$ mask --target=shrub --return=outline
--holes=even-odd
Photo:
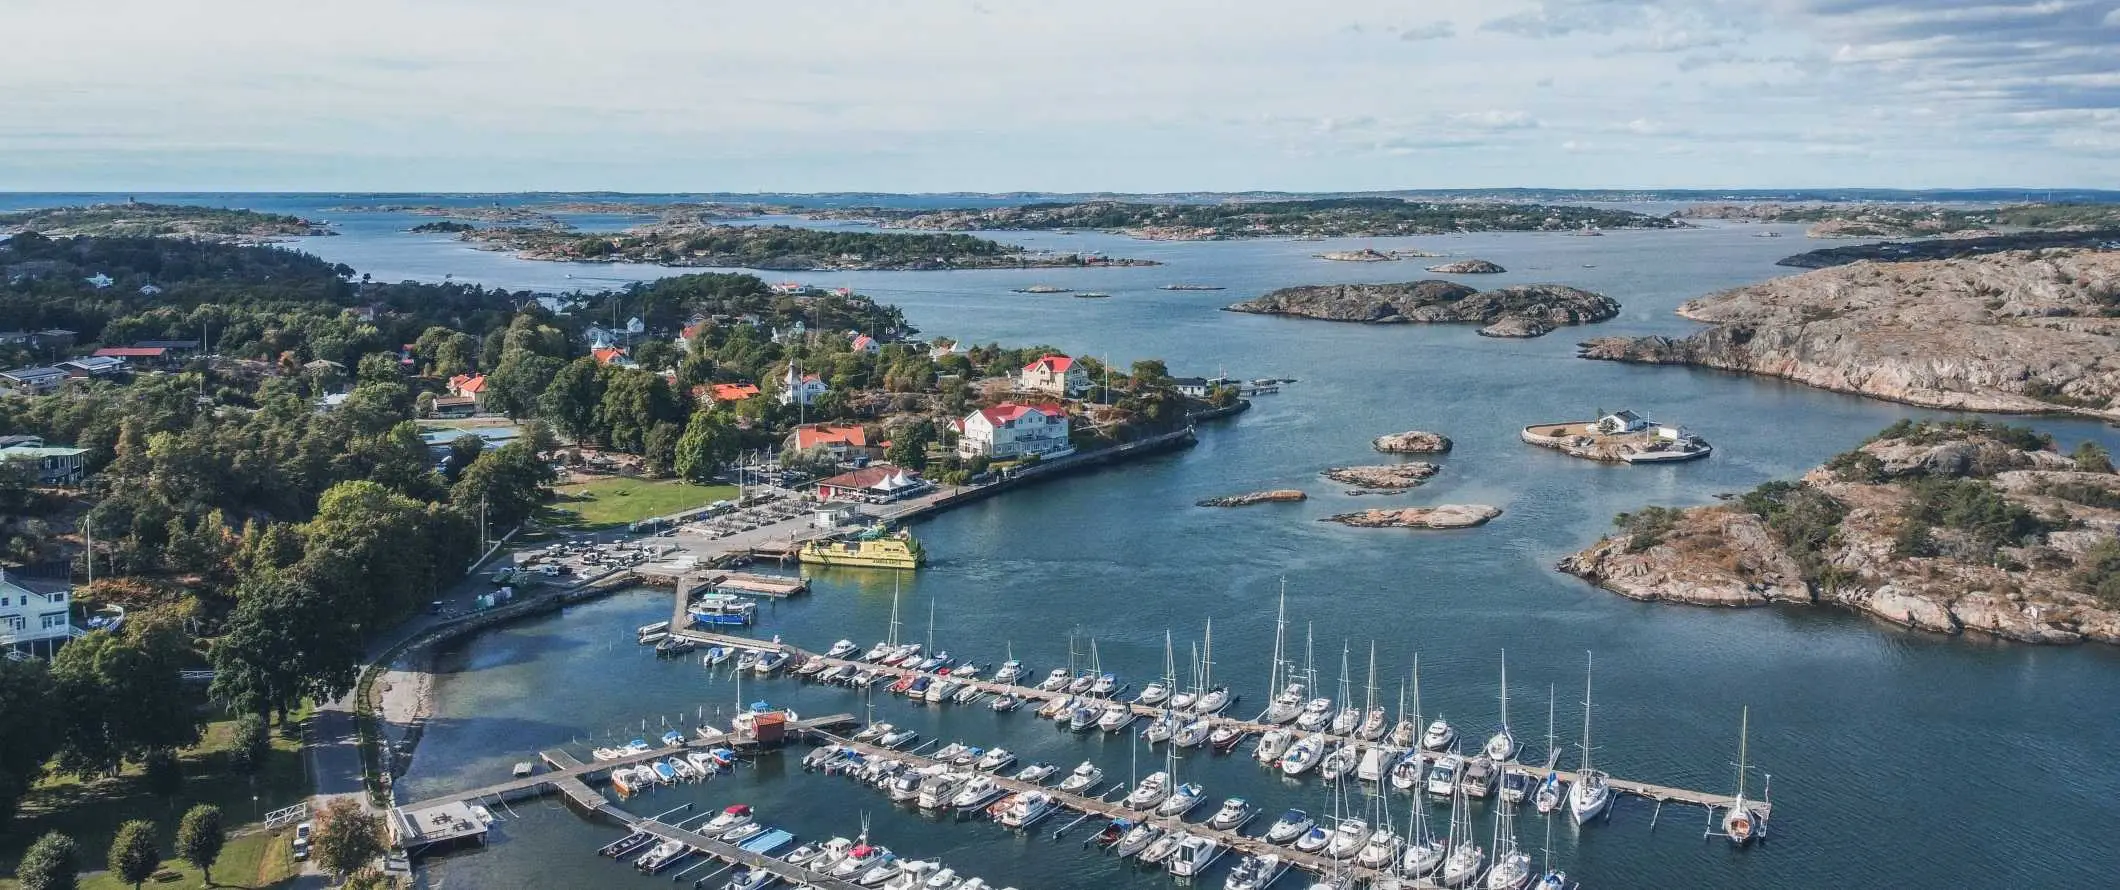
[[[2085,552],[2083,564],[2076,574],[2076,581],[2080,590],[2096,598],[2107,607],[2120,608],[2120,539],[2106,539]]]
[[[1683,515],[1683,511],[1666,507],[1652,506],[1630,513],[1621,513],[1615,517],[1614,524],[1630,537],[1625,552],[1634,553],[1643,552],[1663,542]]]

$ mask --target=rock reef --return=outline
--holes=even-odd
[[[1418,430],[1410,430],[1404,432],[1379,436],[1371,443],[1377,452],[1423,454],[1446,453],[1452,448],[1453,443],[1448,437],[1438,433]]]
[[[1379,490],[1404,490],[1420,485],[1440,472],[1440,467],[1432,463],[1418,461],[1391,465],[1338,467],[1325,470],[1322,475],[1330,480],[1364,489]]]
[[[1276,290],[1255,299],[1227,306],[1228,311],[1374,324],[1445,323],[1476,323],[1496,330],[1495,336],[1536,336],[1559,326],[1593,323],[1616,317],[1620,304],[1602,295],[1558,284],[1527,284],[1482,291],[1448,281],[1425,280],[1405,283],[1300,286]]]
[[[1435,530],[1468,528],[1484,524],[1503,513],[1499,508],[1488,505],[1451,504],[1432,507],[1413,507],[1397,509],[1375,509],[1335,515],[1322,520],[1363,528],[1398,528]]]
[[[1295,502],[1307,500],[1307,495],[1303,491],[1291,489],[1279,489],[1206,499],[1195,503],[1201,507],[1234,507],[1273,502]]]
[[[1497,274],[1506,272],[1505,268],[1489,261],[1478,259],[1469,259],[1427,267],[1426,271],[1433,273],[1448,274]]]
[[[2027,643],[2120,642],[2120,478],[2094,461],[2073,460],[2039,445],[2028,431],[1999,431],[1976,425],[1903,425],[1807,474],[1800,483],[1770,483],[1732,503],[1678,510],[1651,508],[1620,518],[1620,531],[1562,560],[1557,569],[1638,600],[1734,607],[1782,604],[1835,605],[1900,625],[1947,634],[1975,631]]]
[[[1583,358],[1639,363],[1693,365],[1783,378],[1818,387],[1933,408],[2014,413],[2064,412],[2120,420],[2113,401],[2120,396],[2120,251],[2055,250],[2005,253],[1966,259],[1902,263],[1862,263],[1826,269],[1715,294],[1683,304],[1678,314],[1713,326],[1689,337],[1601,338],[1580,345]]]

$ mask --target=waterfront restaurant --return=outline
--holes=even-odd
[[[819,481],[817,488],[818,499],[825,502],[888,503],[921,493],[933,488],[933,484],[916,473],[884,462]]]

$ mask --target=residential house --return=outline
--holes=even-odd
[[[965,458],[1013,459],[1035,454],[1044,457],[1056,457],[1072,452],[1069,436],[1069,418],[1063,406],[1055,404],[1029,405],[1005,403],[998,406],[974,411],[956,424],[960,427],[959,456]]]
[[[1063,397],[1077,395],[1088,388],[1088,373],[1070,357],[1058,354],[1048,354],[1025,366],[1020,374],[1018,384],[1021,389],[1034,392],[1041,392]]]
[[[820,481],[817,485],[817,497],[824,502],[886,503],[915,495],[933,488],[933,484],[916,473],[890,464],[879,463]]]
[[[864,428],[859,425],[835,424],[806,424],[795,428],[784,440],[784,448],[800,451],[816,447],[826,448],[838,461],[854,458],[873,458],[882,456],[880,444],[872,446],[867,440]]]
[[[744,401],[762,394],[758,385],[748,383],[720,383],[707,386],[709,398],[716,403],[727,403]]]
[[[85,475],[85,460],[89,449],[66,446],[48,446],[37,440],[36,444],[17,444],[0,449],[0,461],[13,465],[26,463],[31,465],[30,475],[39,485],[69,485],[79,483]]]
[[[485,450],[496,449],[517,440],[521,434],[515,427],[490,427],[471,429],[439,429],[423,432],[420,437],[429,448],[432,455],[438,458],[448,455],[455,440],[466,435],[475,436],[481,440]]]
[[[98,289],[108,288],[116,281],[106,274],[98,273],[97,275],[91,276],[84,279],[85,282]]]
[[[301,365],[304,372],[315,373],[343,374],[346,370],[346,365],[335,361],[324,359],[316,359]]]
[[[880,343],[874,338],[865,334],[853,333],[850,346],[852,351],[874,355],[880,351]]]
[[[936,339],[929,344],[929,356],[931,360],[939,360],[954,355],[964,355],[969,351],[959,343],[944,339]]]
[[[58,363],[55,367],[65,372],[68,377],[81,378],[104,377],[123,372],[127,367],[123,361],[115,357],[101,356],[84,356]]]
[[[1630,410],[1622,410],[1599,418],[1596,423],[1597,430],[1602,434],[1611,435],[1640,432],[1645,430],[1653,424],[1646,418]]]
[[[779,400],[782,405],[813,405],[816,399],[829,391],[829,387],[816,374],[801,374],[791,362],[784,375]]]
[[[115,358],[134,368],[151,368],[164,366],[170,363],[171,359],[168,349],[163,347],[129,346],[99,348],[92,353],[93,357]]]
[[[0,574],[0,646],[11,653],[36,654],[49,658],[59,645],[75,635],[71,620],[70,591],[64,588],[47,591],[32,590]]]
[[[629,355],[628,350],[622,347],[608,346],[592,350],[591,355],[598,364],[626,368],[633,368],[638,366]]]
[[[478,411],[478,401],[473,395],[437,397],[432,403],[433,415],[438,418],[469,417]]]
[[[170,356],[175,359],[180,359],[201,352],[201,341],[196,339],[171,339],[169,340],[145,340],[134,343],[135,347],[160,348],[167,350]]]
[[[585,329],[584,336],[592,350],[604,349],[615,346],[618,341],[614,332],[598,325],[591,325]]]
[[[1205,378],[1197,377],[1171,378],[1173,386],[1178,393],[1193,398],[1205,398],[1212,384]]]
[[[459,374],[450,378],[448,382],[448,390],[452,397],[480,399],[487,389],[488,377],[482,374],[475,375]]]
[[[164,289],[152,284],[145,284],[138,288],[138,293],[142,296],[150,297],[160,295]]]
[[[27,367],[0,372],[0,385],[14,392],[22,394],[40,394],[54,391],[67,377],[67,373],[63,370],[51,367]]]

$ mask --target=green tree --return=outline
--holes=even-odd
[[[131,884],[136,890],[158,870],[161,859],[153,823],[145,820],[131,820],[120,825],[108,854],[106,867],[124,883]]]
[[[270,725],[258,713],[245,711],[237,717],[234,724],[229,755],[229,766],[240,775],[254,776],[262,769],[271,747]]]
[[[426,505],[370,481],[349,481],[334,486],[320,498],[317,515],[305,527],[306,550],[301,569],[327,602],[345,610],[337,619],[375,627],[410,613],[418,603],[425,601],[441,577],[423,532]]]
[[[636,363],[642,368],[652,372],[660,372],[677,367],[679,356],[674,346],[667,341],[656,339],[642,341],[633,347],[632,356]]]
[[[61,768],[85,777],[112,774],[124,760],[138,758],[155,749],[185,747],[197,742],[201,729],[191,696],[178,676],[187,659],[188,645],[176,624],[142,617],[120,635],[94,631],[58,650],[51,667],[55,698],[67,704],[61,711]]]
[[[60,708],[53,696],[52,681],[43,663],[35,660],[18,661],[0,658],[0,726],[7,730],[0,733],[0,832],[4,832],[21,798],[42,774],[46,763],[58,746],[52,717]]]
[[[475,365],[479,344],[477,339],[469,334],[442,326],[432,326],[423,331],[414,344],[416,355],[425,362],[426,373],[431,376],[445,378],[469,372]]]
[[[2072,455],[2077,470],[2082,472],[2103,473],[2114,473],[2114,466],[2109,453],[2095,442],[2085,441],[2076,448]]]
[[[515,441],[487,453],[469,466],[452,489],[451,502],[468,516],[477,517],[483,500],[486,518],[492,527],[507,528],[512,527],[532,515],[549,493],[549,487],[556,477],[555,472],[522,441]]]
[[[153,794],[164,799],[166,804],[173,804],[175,797],[183,790],[184,776],[182,765],[174,750],[166,748],[156,748],[145,753],[141,760],[145,782]]]
[[[365,867],[384,852],[385,844],[380,820],[364,812],[354,800],[344,797],[335,799],[319,814],[312,842],[320,867],[342,879]]]
[[[891,444],[886,450],[886,458],[894,464],[916,470],[924,470],[927,463],[927,448],[935,441],[936,431],[931,421],[923,419],[915,423],[902,427],[892,435]]]
[[[176,836],[176,848],[180,857],[201,870],[206,886],[214,886],[211,871],[226,842],[226,835],[219,808],[208,804],[198,804],[186,811],[179,824]]]
[[[463,433],[450,441],[444,478],[453,484],[462,477],[463,472],[482,455],[485,449],[485,441],[477,434]]]
[[[673,474],[678,443],[682,436],[682,427],[664,420],[655,424],[649,431],[644,441],[643,455],[646,472],[651,476],[664,477]]]
[[[677,401],[663,378],[653,373],[627,369],[607,370],[607,385],[596,414],[596,425],[605,444],[614,449],[636,454],[644,453],[646,434],[658,423],[680,421],[682,417]]]
[[[483,404],[490,410],[499,411],[511,417],[523,417],[534,413],[541,397],[563,365],[560,359],[512,348],[504,354],[499,364],[489,376]]]
[[[209,690],[213,698],[236,710],[263,718],[276,713],[282,717],[306,695],[320,699],[336,698],[352,688],[361,658],[360,635],[349,630],[349,620],[310,585],[294,577],[270,577],[248,581],[236,591],[236,607],[213,651],[215,675]]]
[[[556,375],[540,397],[538,412],[560,431],[576,441],[589,440],[597,434],[598,408],[604,397],[605,381],[602,367],[592,358],[585,357],[566,364]]]
[[[29,847],[17,865],[15,877],[24,890],[73,890],[77,886],[79,865],[77,845],[69,836],[52,830],[41,837]]]
[[[734,426],[726,417],[715,411],[703,409],[694,412],[675,448],[674,469],[680,477],[690,482],[702,484],[710,480],[737,449],[737,435]]]

